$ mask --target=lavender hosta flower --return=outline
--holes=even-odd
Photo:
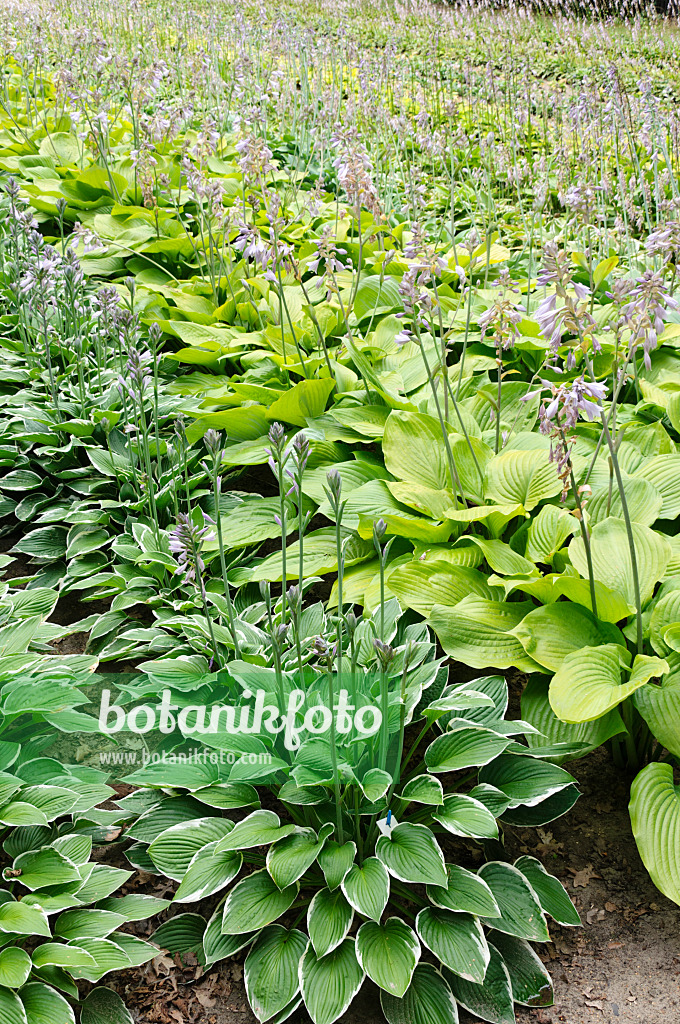
[[[664,313],[668,310],[678,310],[679,303],[668,294],[662,274],[648,270],[638,281],[630,294],[630,301],[620,310],[625,325],[631,332],[630,343],[633,353],[642,343],[644,363],[647,369],[651,369],[651,352],[657,347],[658,339],[665,329]]]
[[[312,273],[317,273],[320,263],[324,263],[324,276],[352,268],[350,264],[346,264],[338,259],[338,255],[346,255],[347,250],[339,247],[329,236],[329,228],[319,238],[312,240],[315,251],[314,257],[306,263],[308,268]]]
[[[550,392],[550,399],[544,399],[539,411],[540,431],[544,434],[550,434],[553,428],[553,424],[559,428],[572,429],[576,424],[582,412],[590,422],[600,413],[600,403],[606,399],[608,387],[600,382],[587,381],[581,376],[569,385],[565,384],[558,385],[546,380],[542,380],[542,386],[523,396],[522,401],[528,401],[542,394],[547,388]]]
[[[496,348],[505,350],[512,347],[516,338],[520,337],[519,324],[525,315],[524,311],[519,309],[513,302],[504,298],[496,298],[492,304],[479,318],[479,324],[481,328],[481,335],[482,341],[490,327],[494,327],[494,341]]]
[[[358,209],[363,206],[376,216],[382,213],[376,188],[371,176],[372,165],[365,147],[360,141],[356,127],[348,127],[337,126],[331,137],[331,145],[339,154],[333,161],[333,165],[337,172],[340,185],[345,191],[352,205]]]
[[[241,222],[239,226],[239,233],[235,240],[231,242],[232,248],[242,253],[244,259],[251,261],[264,269],[271,260],[272,256],[272,250],[269,242],[264,240],[255,224]]]
[[[675,261],[680,253],[680,222],[675,220],[669,222],[650,233],[645,242],[645,249],[649,257],[659,256],[663,258],[664,263]]]
[[[204,526],[198,527],[187,513],[179,513],[177,520],[177,525],[170,535],[169,546],[172,553],[177,555],[178,567],[175,573],[183,575],[186,581],[196,581],[197,574],[201,575],[205,567],[204,563],[201,557],[201,549],[204,543],[213,541],[217,538],[213,530],[214,522],[203,513]]]

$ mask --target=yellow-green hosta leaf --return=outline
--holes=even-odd
[[[680,453],[667,453],[658,455],[644,461],[636,472],[634,476],[644,479],[653,485],[662,496],[663,501],[660,513],[660,517],[664,519],[673,519],[680,515],[680,488],[678,488],[678,478],[680,474]]]
[[[532,520],[528,531],[525,557],[533,562],[548,563],[562,546],[569,536],[579,529],[579,523],[567,509],[554,505],[549,504],[544,506]]]
[[[621,683],[621,669],[627,667],[631,654],[615,643],[596,647],[585,647],[566,656],[561,667],[551,681],[549,691],[550,704],[557,717],[567,722],[575,723],[592,721],[609,711],[654,677],[669,671],[667,662],[645,655],[636,656],[628,682]]]
[[[648,480],[640,476],[625,476],[624,481],[624,488],[629,513],[632,521],[650,527],[661,514],[664,498],[658,489]],[[591,527],[611,516],[622,519],[623,513],[620,493],[614,482],[611,493],[608,485],[594,490],[587,506]]]
[[[634,607],[635,599],[631,559],[625,523],[622,519],[611,517],[593,527],[591,535],[591,548],[594,577],[609,587],[619,592],[629,604]],[[641,524],[632,522],[632,530],[635,547],[641,598],[643,605],[651,598],[655,585],[664,575],[671,556],[671,546],[664,536]],[[588,578],[588,569],[583,540],[576,536],[569,545],[569,556],[574,566],[584,578]]]
[[[661,685],[649,684],[638,689],[632,698],[638,711],[649,727],[656,739],[672,754],[680,757],[680,673],[678,673],[678,657],[674,654],[670,654],[671,670],[662,680]]]
[[[452,492],[446,489],[433,489],[421,484],[408,481],[386,481],[388,489],[399,502],[425,515],[430,516],[435,519],[442,519],[446,514],[448,509],[453,508],[456,500]]]
[[[558,476],[556,464],[548,461],[548,454],[544,448],[532,450],[506,450],[497,455],[487,464],[486,473],[485,496],[486,500],[503,504],[517,503],[523,506],[526,511],[530,511],[543,500],[554,497],[562,491],[562,482]]]
[[[653,881],[660,891],[675,903],[680,904],[680,787],[674,785],[673,769],[670,764],[652,763],[643,768],[632,783],[629,807],[632,829],[641,858]]]
[[[466,539],[478,546],[483,553],[486,560],[491,569],[502,575],[533,575],[537,573],[535,566],[526,558],[514,551],[509,544],[497,539],[488,539],[472,535]]]
[[[528,656],[519,640],[510,631],[533,606],[529,603],[509,604],[480,600],[473,603],[466,599],[453,609],[435,603],[430,613],[429,621],[448,655],[474,668],[507,668],[513,666],[527,672],[540,670],[540,666]],[[492,618],[489,605],[498,605],[497,613]],[[519,608],[519,620],[514,609]]]
[[[435,490],[450,489],[452,482],[450,477],[446,450],[439,421],[433,417],[420,413],[394,410],[387,420],[383,437],[383,454],[386,467],[393,476],[400,480],[407,480]]]
[[[544,667],[554,671],[559,669],[567,655],[580,649],[585,645],[596,647],[602,644],[614,643],[625,649],[625,640],[622,633],[612,624],[598,621],[589,610],[577,604],[561,601],[532,610],[512,631],[522,644],[528,655]]]
[[[470,594],[483,598],[493,599],[495,589],[490,587],[484,575],[475,569],[440,561],[426,561],[414,560],[404,565],[400,565],[390,573],[388,579],[390,592],[396,596],[403,608],[410,607],[424,615],[429,615],[434,604],[453,606]]]
[[[522,504],[510,503],[508,504],[500,504],[473,506],[468,508],[450,509],[446,512],[446,517],[462,524],[467,524],[479,521],[483,523],[494,537],[499,535],[510,520],[516,517],[528,515]]]
[[[303,427],[307,425],[308,420],[312,420],[322,415],[325,409],[329,397],[335,386],[335,380],[331,378],[305,379],[297,384],[269,406],[267,416],[270,421],[279,421]]]

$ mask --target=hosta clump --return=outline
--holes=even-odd
[[[533,730],[527,723],[506,721],[507,685],[501,676],[486,676],[469,683],[450,683],[425,623],[412,622],[392,600],[356,624],[342,677],[337,673],[337,651],[320,635],[305,668],[305,707],[292,712],[281,732],[197,732],[203,691],[242,712],[257,690],[265,690],[266,704],[289,715],[298,681],[294,670],[234,661],[210,680],[192,673],[190,659],[158,662],[146,665],[149,683],[135,694],[148,699],[166,686],[165,702],[182,721],[185,737],[175,728],[154,761],[125,778],[146,790],[147,811],[126,832],[136,842],[127,854],[134,865],[169,876],[180,884],[173,902],[189,908],[160,925],[153,940],[173,952],[194,951],[206,967],[247,948],[244,983],[257,1019],[284,1021],[303,1003],[316,1024],[332,1024],[345,1010],[368,976],[379,986],[386,1019],[455,1022],[458,1003],[488,1021],[514,1021],[513,1002],[545,1006],[553,1000],[550,978],[528,942],[549,940],[547,915],[566,925],[578,925],[579,918],[559,882],[529,856],[508,864],[502,847],[502,823],[543,824],[567,810],[578,796],[573,779],[565,770],[532,757],[519,738]],[[303,718],[312,705],[325,723],[345,700],[353,707],[378,707],[387,691],[387,736],[380,727],[369,736],[335,716],[334,730],[314,731]],[[492,857],[475,870],[467,847],[476,842]],[[196,913],[192,905],[210,900],[213,914]],[[209,746],[192,757],[198,739]]]

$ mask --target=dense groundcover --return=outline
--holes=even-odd
[[[680,42],[675,24],[658,20],[592,23],[534,13],[403,4],[69,3],[4,3],[0,97],[0,525],[4,581],[0,586],[0,1021],[4,1024],[124,1024],[138,1018],[114,990],[112,972],[142,966],[163,953],[191,958],[206,970],[240,953],[248,999],[259,1021],[337,1021],[370,978],[389,1024],[456,1024],[459,1006],[490,1024],[513,1024],[515,1004],[549,1006],[553,985],[532,944],[550,941],[549,924],[580,925],[567,893],[534,856],[508,857],[504,826],[540,827],[569,812],[580,794],[567,764],[605,745],[618,770],[632,778],[629,815],[642,860],[659,890],[680,904],[680,484],[679,144]],[[135,923],[155,919],[143,939]]]

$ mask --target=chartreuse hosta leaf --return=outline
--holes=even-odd
[[[549,680],[547,676],[533,675],[522,693],[521,704],[522,717],[533,725],[541,735],[537,736],[527,735],[527,741],[530,749],[541,748],[548,744],[554,749],[560,747],[564,749],[564,757],[575,756],[580,757],[584,756],[605,743],[608,739],[625,731],[625,726],[618,711],[613,709],[594,721],[581,723],[565,723],[556,716],[551,707],[548,698]],[[635,692],[634,699],[641,693],[645,693],[651,687],[645,687]]]
[[[549,935],[543,911],[536,894],[521,871],[509,864],[501,862],[488,862],[479,869],[479,875],[489,885],[500,911],[500,916],[491,918],[488,923],[497,930],[533,941],[549,941]]]
[[[244,980],[250,1006],[260,1021],[266,1021],[285,1008],[299,991],[299,965],[309,941],[307,935],[296,929],[287,929],[278,924],[272,924],[261,932],[246,959],[244,967]]]
[[[562,547],[569,536],[579,530],[578,520],[566,509],[557,505],[547,504],[533,517],[528,530],[525,557],[535,563],[550,563],[558,550]]]
[[[398,599],[402,607],[409,607],[423,615],[429,615],[434,605],[453,606],[471,593],[484,598],[492,598],[496,590],[488,584],[485,576],[474,568],[436,560],[422,562],[418,559],[398,567],[388,575],[390,590]]]
[[[449,656],[473,668],[507,668],[513,666],[529,672],[539,669],[536,662],[528,656],[519,640],[510,632],[534,606],[466,598],[454,608],[434,604],[429,616],[429,622],[437,635],[443,648]]]
[[[408,989],[402,999],[381,990],[381,1005],[388,1024],[457,1024],[458,1020],[457,1006],[450,988],[440,973],[431,964],[420,962],[415,970]]]
[[[594,720],[612,709],[651,679],[669,671],[668,663],[658,658],[645,655],[636,655],[627,681],[621,683],[621,670],[627,668],[631,657],[628,651],[615,644],[607,644],[597,647],[585,647],[566,656],[561,667],[551,681],[549,691],[550,704],[557,717],[567,722],[585,722]]]
[[[342,891],[350,905],[364,916],[379,922],[389,897],[390,885],[388,871],[382,862],[376,857],[371,857],[364,860],[362,865],[354,864],[342,881]]]
[[[446,450],[439,421],[434,417],[420,413],[393,410],[386,422],[382,444],[383,455],[386,468],[397,479],[411,481],[435,490],[450,488],[452,483],[450,479]]]
[[[472,982],[444,968],[443,974],[449,984],[457,1002],[472,1014],[491,1024],[515,1024],[515,1017],[511,982],[508,970],[500,954],[493,946],[489,946],[489,963],[482,983]]]
[[[630,813],[632,829],[641,858],[657,888],[674,902],[680,904],[680,787],[675,785],[672,765],[664,763],[650,763],[636,776],[631,788]]]
[[[376,855],[391,875],[401,881],[414,883],[446,885],[447,875],[442,851],[430,829],[423,825],[405,822],[392,828],[389,835],[381,835],[376,844]]]
[[[602,644],[615,643],[625,648],[625,638],[613,624],[598,621],[589,610],[578,604],[561,601],[532,610],[512,631],[522,644],[528,655],[545,668],[555,671],[560,668],[566,655],[587,646],[594,647]]]
[[[629,545],[624,520],[611,517],[593,527],[591,534],[591,551],[594,577],[610,588],[621,593],[631,608],[635,608],[635,597]],[[671,553],[671,546],[664,536],[645,526],[633,522],[632,529],[635,547],[641,599],[644,605],[651,597],[656,583],[664,576]],[[588,566],[583,542],[580,537],[574,537],[569,546],[569,556],[573,565],[584,578],[588,578]]]
[[[418,938],[411,928],[398,917],[390,917],[383,924],[372,921],[365,922],[358,930],[356,938],[356,953],[360,966],[372,981],[385,991],[400,997],[404,995],[409,985],[420,956],[421,948]]]
[[[562,483],[558,476],[555,463],[550,463],[546,449],[528,450],[516,450],[512,449],[500,453],[490,460],[486,466],[485,495],[486,500],[503,504],[515,503],[522,505],[528,513],[538,504],[545,499],[556,496],[562,489]]]
[[[354,939],[346,938],[340,945],[323,957],[318,958],[310,944],[300,964],[300,983],[305,1005],[314,1024],[332,1024],[343,1014],[362,985],[365,974],[358,961]]]
[[[307,923],[310,940],[317,956],[321,957],[335,948],[344,940],[353,922],[354,911],[341,889],[331,890],[325,888],[318,891],[313,898],[308,909]]]
[[[671,672],[662,678],[661,685],[649,684],[638,689],[632,697],[638,711],[649,727],[653,735],[668,751],[676,756],[680,756],[680,674],[678,670],[678,656],[674,653],[668,656],[668,661],[671,666]]]
[[[421,940],[436,956],[442,963],[459,976],[475,982],[483,981],[489,961],[489,951],[482,927],[478,919],[470,914],[451,911],[436,907],[427,907],[419,912],[416,921],[416,929]]]

